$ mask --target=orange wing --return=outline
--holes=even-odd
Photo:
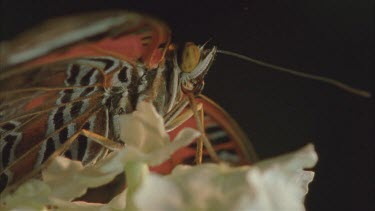
[[[92,13],[76,16],[58,18],[47,21],[40,26],[19,36],[15,39],[9,42],[1,44],[2,52],[0,59],[3,69],[20,64],[37,65],[49,63],[62,60],[86,56],[111,56],[133,63],[140,59],[149,68],[155,68],[164,59],[164,55],[170,42],[170,30],[163,22],[140,14],[122,11],[110,11],[112,12]]]

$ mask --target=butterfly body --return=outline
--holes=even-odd
[[[217,48],[208,49],[193,47],[200,54],[193,66],[187,71],[180,68],[176,51],[167,52],[170,41],[170,30],[160,21],[134,13],[120,12],[113,14],[107,13],[65,18],[43,25],[42,29],[38,29],[42,38],[35,37],[35,32],[23,35],[6,45],[6,54],[1,56],[2,67],[0,75],[0,190],[32,174],[50,161],[56,153],[75,160],[79,160],[86,165],[93,164],[108,153],[108,149],[81,132],[86,130],[117,143],[125,144],[127,140],[121,140],[118,119],[121,115],[134,111],[139,100],[152,102],[160,115],[164,117],[166,124],[179,115],[188,104],[185,94],[188,89],[199,93],[203,86],[203,78],[212,62]],[[247,138],[236,138],[230,123],[223,130],[231,128],[230,136],[238,142],[234,145],[229,144],[227,148],[234,148],[246,155],[248,148],[238,148],[240,142]],[[50,25],[63,25],[69,22],[73,24],[63,31]],[[184,162],[185,157],[180,159],[171,166]],[[220,117],[225,123],[228,116]],[[208,105],[213,103],[203,100]],[[250,159],[245,156],[241,159]]]

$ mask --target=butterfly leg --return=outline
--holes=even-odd
[[[198,130],[202,133],[200,137],[197,141],[197,145],[196,162],[198,164],[202,163],[203,151],[203,145],[204,145],[208,153],[212,159],[212,160],[216,162],[220,162],[220,160],[210,141],[208,139],[205,133],[204,120],[204,115],[203,108],[198,110],[194,95],[190,94],[188,94],[190,106],[192,111],[193,111],[194,118],[195,118]]]
[[[186,111],[182,112],[182,111],[177,114],[174,118],[167,122],[166,123],[165,125],[166,129],[168,132],[173,130],[181,125],[186,121],[191,118],[194,114],[194,113],[192,109],[187,109]],[[200,110],[204,109],[201,107],[204,106],[200,103],[197,104],[197,109]]]
[[[121,142],[116,142],[103,136],[88,130],[83,129],[81,132],[81,134],[92,140],[97,143],[108,149],[115,151],[122,149],[124,146],[125,145]]]
[[[197,141],[197,146],[196,163],[199,164],[202,162],[203,152],[203,144],[206,148],[208,153],[211,157],[214,162],[219,162],[220,160],[212,146],[211,142],[210,142],[205,134],[204,125],[204,118],[203,105],[200,103],[196,104],[194,97],[189,95],[189,100],[185,101],[182,101],[179,105],[175,107],[175,109],[165,116],[165,126],[167,131],[170,131],[176,128],[185,122],[185,121],[194,116],[196,120],[197,128],[202,133],[201,137]],[[184,111],[183,110],[190,102],[190,108]]]
[[[195,159],[195,162],[198,164],[202,163],[203,153],[204,138],[207,138],[206,134],[201,131],[202,135],[199,137],[199,141],[197,141],[197,147]],[[194,111],[194,118],[195,118],[197,122],[197,126],[199,130],[199,125],[204,128],[204,114],[203,109],[198,110],[198,109]],[[211,144],[209,140],[208,142]],[[216,153],[215,150],[214,152]],[[215,158],[214,160],[216,161]]]
[[[189,99],[183,100],[175,106],[173,110],[164,116],[166,131],[170,131],[176,128],[185,122],[185,121],[194,116],[196,120],[197,128],[201,132],[202,136],[198,139],[197,143],[197,147],[196,162],[198,164],[202,162],[203,152],[203,144],[206,148],[208,153],[211,157],[214,162],[219,162],[220,160],[212,146],[211,142],[208,139],[205,134],[204,125],[204,118],[203,105],[200,103],[197,104],[193,95],[188,94]],[[190,108],[184,111],[184,109],[190,102]]]

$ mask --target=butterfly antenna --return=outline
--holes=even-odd
[[[273,69],[293,75],[300,77],[314,80],[329,84],[348,92],[363,97],[367,98],[371,98],[371,93],[367,91],[355,88],[352,87],[342,82],[327,77],[316,75],[306,73],[279,66],[275,65],[255,59],[249,57],[241,54],[229,51],[223,50],[217,50],[217,53],[221,53],[222,54],[231,56],[247,61],[266,67]]]

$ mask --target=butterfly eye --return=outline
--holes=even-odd
[[[188,73],[192,72],[198,64],[200,60],[200,50],[198,46],[191,42],[187,42],[189,43],[186,43],[182,53],[181,62],[181,68],[183,72]]]

